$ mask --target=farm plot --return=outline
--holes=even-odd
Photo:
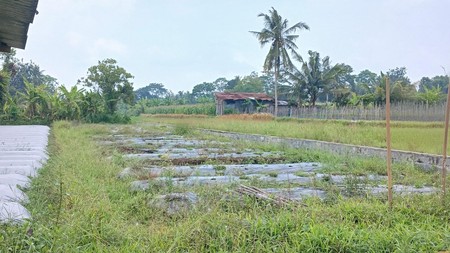
[[[398,193],[409,193],[395,195],[393,210],[387,209],[385,189],[385,163],[379,159],[337,155],[323,151],[289,148],[288,146],[240,141],[231,141],[220,136],[210,136],[189,127],[172,127],[145,122],[131,125],[89,125],[57,121],[53,126],[49,149],[49,160],[26,192],[30,202],[26,205],[33,219],[19,227],[1,226],[0,251],[27,251],[32,247],[38,252],[278,252],[436,252],[450,249],[448,204],[443,205],[439,194],[432,193],[439,184],[439,172],[421,170],[410,164],[394,164],[394,180]],[[173,157],[169,155],[189,153],[189,156]],[[151,157],[141,155],[155,154]]]
[[[176,210],[185,208],[172,207],[174,201],[185,207],[197,202],[199,198],[195,192],[196,187],[224,185],[228,190],[257,197],[263,195],[270,199],[277,199],[282,198],[295,203],[309,197],[327,198],[332,194],[338,193],[348,197],[367,194],[380,195],[387,191],[385,184],[387,176],[376,174],[354,175],[350,173],[342,174],[337,171],[327,173],[329,165],[314,161],[302,162],[288,162],[287,155],[280,151],[266,151],[242,146],[225,139],[219,141],[204,139],[200,136],[187,135],[189,136],[174,135],[173,131],[148,136],[132,131],[125,135],[121,134],[115,134],[108,136],[107,141],[103,140],[99,144],[114,147],[127,166],[119,173],[118,178],[122,180],[130,180],[130,188],[131,192],[159,190],[163,194],[155,195],[149,202],[158,201],[157,207],[171,207],[163,210],[170,214],[174,214]],[[424,193],[434,193],[438,191],[435,187],[396,184],[393,189],[397,194]],[[242,191],[242,187],[252,186],[257,192]]]

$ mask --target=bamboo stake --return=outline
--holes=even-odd
[[[446,165],[447,153],[448,133],[449,124],[450,100],[450,81],[448,85],[447,98],[447,104],[445,118],[444,142],[443,147],[443,159],[441,176],[442,192],[442,196],[443,202],[445,205],[446,187]]]
[[[391,146],[391,141],[390,120],[390,85],[389,78],[387,75],[386,80],[386,131],[387,153],[387,165],[388,187],[388,200],[389,208],[391,211],[393,204],[393,196],[392,191],[393,189],[392,171],[391,165],[392,161]]]
[[[255,187],[251,186],[239,185],[241,186],[234,191],[238,192],[240,194],[245,195],[252,196],[256,198],[257,199],[268,201],[274,203],[279,206],[283,206],[296,205],[306,206],[306,204],[303,204],[285,197],[279,196],[272,196],[269,194]]]

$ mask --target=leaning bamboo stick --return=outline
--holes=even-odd
[[[447,152],[448,134],[449,122],[450,102],[450,81],[448,85],[447,98],[447,104],[445,118],[444,142],[443,145],[443,158],[441,175],[442,193],[442,197],[444,204],[446,193],[446,171],[447,173],[446,166]]]
[[[257,199],[258,199],[274,203],[279,206],[299,205],[301,205],[300,203],[281,196],[272,196],[269,194],[255,187],[251,186],[239,185],[241,186],[235,190],[239,193],[239,194],[251,196]]]
[[[390,85],[389,78],[387,75],[386,80],[386,131],[387,153],[387,165],[388,187],[388,199],[389,209],[392,209],[393,204],[392,187],[393,189],[392,170],[391,165],[392,161],[391,146],[391,141],[390,120]]]

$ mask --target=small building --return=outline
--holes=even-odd
[[[266,94],[264,93],[257,93],[235,92],[219,92],[215,94],[216,108],[216,115],[221,115],[229,113],[252,113],[266,111],[274,105],[274,99]]]

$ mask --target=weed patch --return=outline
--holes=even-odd
[[[176,126],[175,124],[174,133],[176,135],[181,135],[183,136],[188,135],[192,133],[192,128],[187,124],[177,124]]]
[[[442,200],[438,194],[395,196],[394,208],[390,211],[383,196],[379,197],[366,196],[344,197],[336,191],[323,200],[316,197],[304,198],[304,206],[288,209],[249,197],[231,195],[234,186],[197,186],[188,188],[174,185],[169,180],[164,187],[156,184],[143,192],[129,192],[129,180],[117,180],[117,175],[124,167],[134,163],[124,159],[113,149],[107,155],[102,151],[103,147],[96,144],[93,135],[107,134],[110,127],[103,125],[73,125],[62,122],[53,124],[50,146],[50,159],[27,191],[30,201],[27,207],[33,218],[30,222],[19,226],[1,225],[0,230],[0,252],[15,252],[434,252],[450,250],[450,223],[449,206],[442,206]],[[363,161],[351,156],[339,156],[324,152],[284,148],[283,161],[297,162],[301,161],[318,162],[326,165],[317,169],[331,176],[335,173],[361,175],[384,174],[383,163],[376,160]],[[170,217],[148,207],[149,200],[154,199],[157,195],[188,191],[194,191],[199,197],[199,204],[185,215]],[[433,184],[436,171],[424,172],[408,164],[399,164],[394,175],[395,181],[416,184]],[[260,147],[266,150],[278,150],[278,146],[259,143],[238,142],[233,145],[241,148]],[[356,177],[344,183],[349,191],[357,192],[360,184]],[[268,185],[255,177],[240,175],[248,181],[248,185]],[[317,185],[332,190],[332,184],[318,180]],[[216,162],[216,171],[221,171],[220,162]],[[146,162],[136,162],[137,167],[144,166]],[[445,202],[450,204],[450,196]]]
[[[188,124],[194,128],[210,129],[244,133],[249,133],[285,137],[326,141],[374,147],[385,147],[385,122],[361,121],[356,122],[339,120],[320,120],[294,119],[278,118],[274,120],[269,117],[263,116],[263,120],[258,119],[259,116],[245,115],[226,115],[218,117],[211,117],[206,120],[199,118],[186,117],[184,118],[142,117],[142,121],[174,124],[183,123]],[[391,125],[393,149],[421,152],[436,154],[442,154],[442,143],[443,123],[439,122],[392,122]]]

